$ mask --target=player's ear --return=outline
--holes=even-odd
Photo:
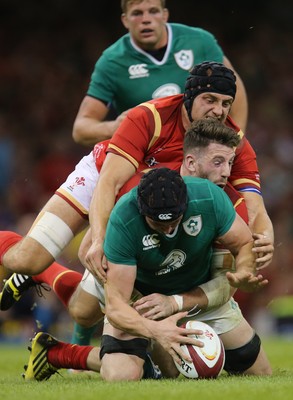
[[[169,19],[169,10],[166,8],[164,8],[163,11],[163,16],[164,22],[167,22]]]
[[[184,159],[184,163],[186,168],[190,174],[194,174],[192,173],[196,172],[196,160],[193,154],[189,153],[185,155]]]
[[[128,24],[127,17],[125,13],[122,13],[121,16],[121,21],[124,27],[128,30],[129,25]]]

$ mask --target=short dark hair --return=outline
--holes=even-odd
[[[123,13],[126,13],[127,11],[128,5],[134,3],[140,3],[144,0],[121,0],[121,8]],[[162,8],[165,8],[166,4],[166,0],[160,0],[160,1]]]
[[[174,221],[182,215],[183,215],[187,207],[187,189],[184,180],[178,172],[167,168],[155,168],[143,175],[138,186],[137,195],[138,206],[140,214],[148,217],[155,221],[166,222]]]
[[[230,148],[233,148],[238,146],[241,140],[241,138],[235,130],[222,123],[216,119],[207,118],[209,119],[204,119],[193,122],[190,127],[186,132],[184,138],[183,147],[184,155],[196,148],[202,148],[207,147],[211,143],[218,143],[226,146]]]

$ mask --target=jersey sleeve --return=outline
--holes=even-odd
[[[240,192],[253,192],[257,193],[261,195],[261,188],[259,172],[255,153],[247,138],[243,137],[240,145],[236,151],[236,156],[232,168],[231,174],[229,180],[236,190]]]
[[[96,167],[99,173],[101,170],[101,169],[106,157],[106,153],[108,146],[110,140],[106,140],[99,143],[98,143],[94,146],[93,153],[94,158]]]
[[[202,53],[202,58],[203,60],[212,61],[222,62],[223,60],[224,54],[222,49],[218,43],[214,35],[207,31],[202,29],[199,29],[200,33],[201,33]]]
[[[136,242],[135,238],[129,238],[130,234],[126,227],[124,222],[119,216],[114,208],[112,212],[109,220],[107,226],[105,238],[104,243],[104,252],[107,259],[111,262],[115,264],[119,264],[133,266],[137,265],[135,243]]]
[[[147,153],[155,127],[154,119],[152,113],[142,105],[136,107],[129,111],[126,117],[122,122],[116,131],[111,140],[108,147],[108,151],[121,156],[125,158],[135,166],[136,170],[139,165],[144,159]]]
[[[92,72],[90,83],[87,91],[87,95],[102,101],[107,104],[110,104],[113,100],[115,93],[115,87],[112,77],[111,79],[110,71],[112,70],[109,62],[107,56],[103,53],[96,63],[94,69],[93,74]]]

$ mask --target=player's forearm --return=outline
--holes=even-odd
[[[239,250],[238,254],[235,257],[235,266],[236,272],[245,272],[254,274],[256,270],[255,255],[252,251],[253,245],[253,241],[251,241],[246,244],[242,246]]]
[[[274,241],[274,232],[273,225],[266,211],[264,211],[256,214],[249,222],[249,226],[252,232],[261,234],[268,238],[273,245]]]
[[[113,135],[118,126],[117,121],[99,121],[93,118],[86,117],[82,117],[77,120],[74,125],[73,130],[73,138],[76,143],[86,146],[93,146],[97,143],[107,139],[110,139]]]
[[[263,198],[259,195],[254,193],[248,192],[244,192],[243,194],[247,208],[249,221],[248,225],[252,233],[256,233],[265,235],[270,239],[273,244],[274,241],[274,232],[272,223],[267,213],[264,203]]]
[[[116,195],[112,183],[101,179],[98,183],[93,195],[91,202],[89,213],[89,220],[91,228],[92,241],[98,240],[103,241],[105,236],[106,229],[109,217],[115,203],[115,199]]]
[[[220,307],[228,301],[235,292],[235,289],[231,287],[226,277],[224,271],[223,274],[187,292],[179,295],[182,296],[182,311],[188,311],[192,310],[191,314],[195,313],[200,310],[203,311],[207,311],[216,307]],[[179,306],[177,311],[180,311]]]
[[[156,322],[146,318],[142,317],[136,310],[126,303],[121,300],[117,300],[113,295],[109,295],[108,298],[106,309],[106,314],[107,318],[111,324],[114,327],[132,335],[137,336],[154,339],[153,334]]]

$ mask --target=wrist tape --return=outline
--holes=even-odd
[[[207,309],[212,309],[210,308],[218,307],[224,304],[229,300],[231,296],[230,292],[231,288],[226,276],[220,276],[198,286],[203,290],[208,300],[208,304]]]
[[[177,295],[173,295],[173,297],[178,306],[178,311],[182,311],[183,309],[183,296]]]

